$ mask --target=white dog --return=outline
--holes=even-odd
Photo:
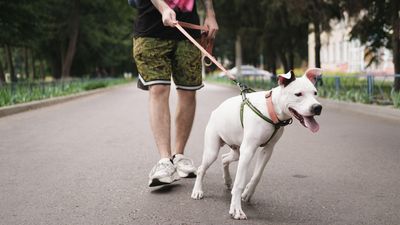
[[[202,163],[197,172],[197,177],[191,197],[195,199],[203,199],[203,179],[207,169],[217,159],[220,147],[226,144],[231,147],[231,152],[222,155],[222,160],[224,171],[224,181],[229,190],[232,186],[232,180],[229,171],[229,163],[239,160],[235,181],[231,192],[232,196],[229,213],[234,219],[248,219],[241,208],[241,200],[249,201],[254,192],[266,165],[271,156],[274,145],[282,135],[284,129],[279,127],[289,124],[293,116],[304,126],[314,132],[319,131],[319,126],[313,115],[320,115],[322,108],[321,104],[316,100],[317,92],[315,85],[317,76],[321,75],[322,70],[317,68],[307,70],[303,77],[296,78],[292,71],[278,77],[279,86],[268,92],[263,91],[247,94],[248,99],[240,96],[229,98],[221,104],[211,115],[205,131],[205,139]],[[257,160],[254,172],[249,183],[245,186],[247,172],[252,158],[259,147],[263,147]]]

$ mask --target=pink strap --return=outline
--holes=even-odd
[[[268,92],[267,92],[266,96],[267,100],[267,106],[270,119],[272,120],[274,124],[276,124],[280,122],[275,111],[272,101],[272,91]]]
[[[188,23],[186,22],[178,21],[178,24],[181,26],[186,28],[199,30],[203,31],[207,31],[209,30],[207,26],[203,26],[195,24]]]

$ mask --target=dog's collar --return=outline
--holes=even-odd
[[[266,103],[269,116],[273,123],[276,124],[280,122],[275,111],[274,106],[272,100],[272,90],[268,92],[267,92],[265,96],[266,100]]]
[[[267,109],[269,116],[269,117],[272,121],[274,125],[279,127],[288,125],[292,123],[292,119],[285,120],[283,121],[279,120],[279,119],[275,110],[275,108],[272,101],[272,90],[271,90],[267,92],[265,96],[266,100]]]

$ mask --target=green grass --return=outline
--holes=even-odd
[[[399,108],[400,108],[400,92],[397,93],[393,91],[391,92],[391,96],[393,103],[394,107]]]
[[[46,82],[20,82],[13,84],[9,84],[0,86],[0,107],[10,105],[38,100],[60,96],[64,96],[95,89],[100,88],[126,83],[132,81],[121,78],[110,78],[106,79],[75,79],[66,81]]]

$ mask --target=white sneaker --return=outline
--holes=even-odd
[[[166,184],[170,184],[175,181],[180,179],[180,178],[176,171],[176,167],[173,164],[169,158],[163,158],[153,167],[149,175],[149,187],[152,187]]]
[[[190,159],[181,154],[177,154],[173,156],[173,162],[176,167],[177,172],[180,177],[183,178],[195,178],[196,176],[196,168],[194,165],[193,161]]]

